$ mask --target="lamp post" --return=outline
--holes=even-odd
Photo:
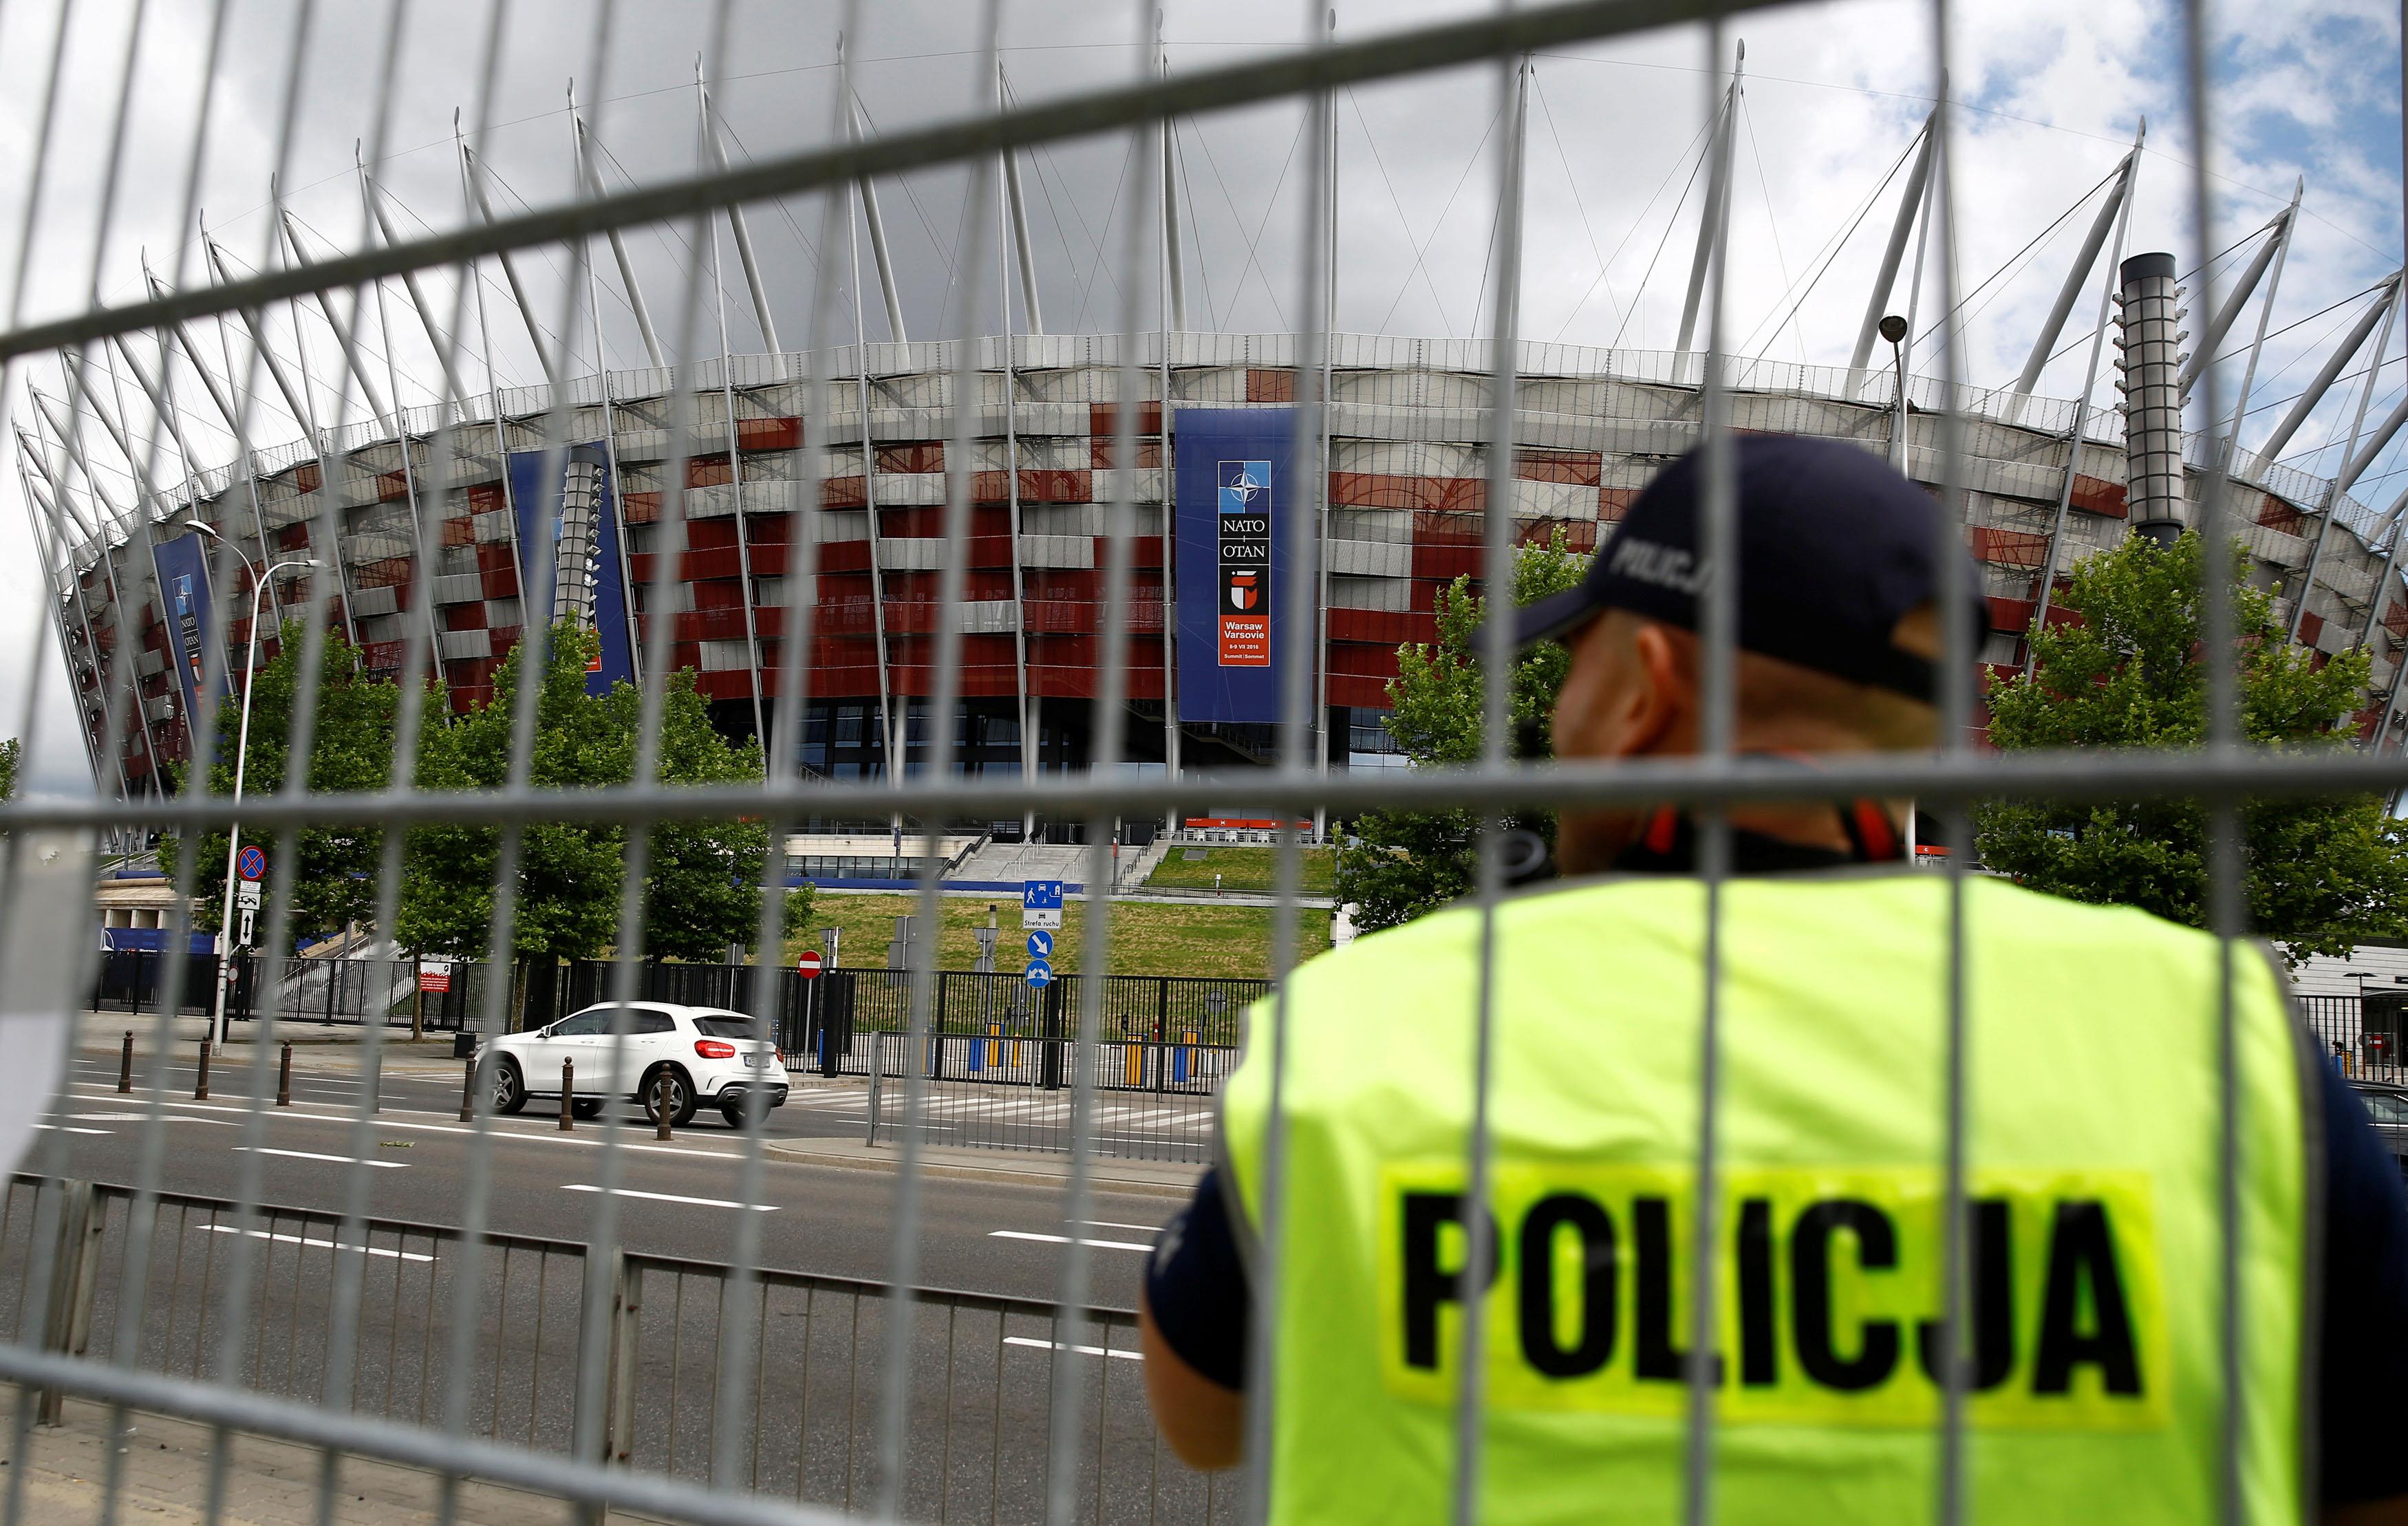
[[[219,541],[240,559],[252,575],[253,587],[232,799],[238,809],[243,788],[261,600],[268,580],[286,568],[321,566],[318,558],[291,558],[271,564],[264,573],[240,548],[197,517],[185,520],[184,525]],[[231,937],[239,840],[239,822],[229,822],[229,841],[222,895],[218,970],[211,1027],[211,1044],[222,1049],[227,1039],[226,1004],[233,969]]]
[[[1882,338],[1892,344],[1897,382],[1891,444],[1891,465],[1904,470],[1907,447],[1906,431],[1909,412],[1906,374],[1904,370],[1902,342],[1908,335],[1910,324],[1907,319],[1895,313],[1880,319],[1878,330]]]

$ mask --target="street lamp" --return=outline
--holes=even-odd
[[[1895,413],[1893,421],[1891,449],[1892,464],[1904,469],[1907,445],[1905,437],[1909,410],[1902,345],[1910,330],[1909,321],[1901,316],[1890,313],[1880,320],[1878,330],[1882,338],[1892,344],[1897,379]]]
[[[181,523],[219,542],[239,558],[252,574],[253,587],[232,799],[238,810],[243,788],[261,600],[269,579],[287,568],[321,566],[318,558],[290,558],[270,565],[264,573],[239,547],[195,516]],[[226,1004],[233,969],[231,941],[239,839],[239,821],[230,821],[228,848],[222,897],[217,982],[211,1026],[211,1044],[222,1048],[227,1037]]]

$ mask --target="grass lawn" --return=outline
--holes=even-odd
[[[1111,972],[1121,974],[1268,976],[1273,911],[1268,907],[1113,903]],[[821,893],[815,899],[805,934],[788,939],[788,961],[805,947],[822,948],[818,930],[834,925],[841,929],[841,963],[848,968],[883,968],[896,915],[916,914],[916,897]],[[937,969],[972,970],[978,949],[973,929],[984,926],[992,904],[998,927],[996,968],[1010,972],[1025,968],[1026,954],[1017,901],[1007,895],[995,900],[945,896]],[[1067,974],[1082,970],[1082,930],[1088,903],[1072,900],[1065,908],[1065,925],[1055,936],[1054,969]],[[1298,913],[1299,956],[1308,957],[1329,947],[1329,912],[1307,908]]]
[[[1270,894],[1275,888],[1278,850],[1270,846],[1224,845],[1187,849],[1174,844],[1146,882],[1149,886],[1211,890],[1216,871],[1222,876],[1222,889]],[[1333,885],[1333,852],[1326,848],[1299,847],[1301,893],[1309,895],[1330,895]],[[1200,853],[1203,857],[1190,859],[1189,853]]]

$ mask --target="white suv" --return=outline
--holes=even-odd
[[[594,1116],[611,1096],[636,1101],[651,1117],[666,1112],[674,1126],[683,1126],[703,1101],[715,1102],[731,1127],[743,1127],[745,1099],[757,1090],[771,1109],[784,1104],[789,1089],[781,1055],[772,1043],[752,1040],[753,1018],[722,1009],[655,1002],[627,1003],[624,1041],[612,1037],[615,1004],[591,1006],[539,1029],[490,1040],[480,1058],[496,1113],[517,1114],[532,1096],[560,1097],[563,1061],[570,1063],[571,1105],[578,1116]]]

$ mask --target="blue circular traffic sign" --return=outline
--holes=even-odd
[[[1049,959],[1054,948],[1054,937],[1051,932],[1041,929],[1029,931],[1026,941],[1026,952],[1031,958],[1040,960]]]
[[[237,871],[240,878],[249,881],[263,880],[267,861],[263,850],[254,844],[241,848],[237,860]]]
[[[1034,988],[1041,989],[1052,983],[1054,976],[1049,963],[1041,958],[1032,958],[1027,965],[1024,977],[1027,985]]]

